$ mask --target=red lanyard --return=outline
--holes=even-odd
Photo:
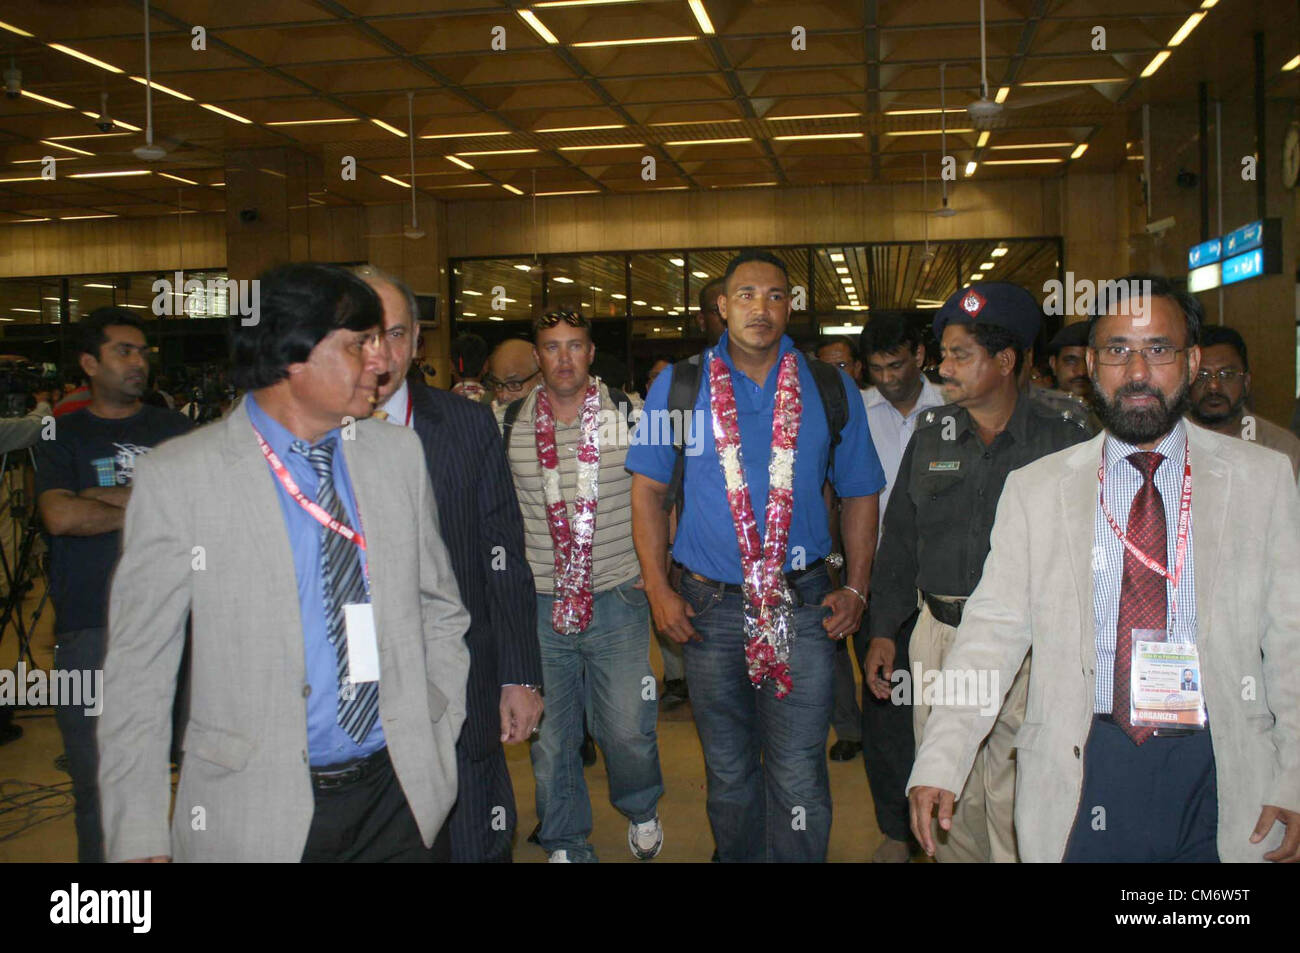
[[[1105,505],[1104,493],[1105,450],[1103,445],[1102,460],[1098,470],[1099,489],[1099,501],[1103,514],[1114,534],[1134,557],[1148,569],[1158,574],[1172,584],[1173,594],[1171,600],[1172,620],[1176,621],[1177,609],[1177,586],[1183,570],[1189,534],[1192,480],[1190,461],[1190,441],[1185,444],[1184,471],[1180,498],[1174,571],[1171,575],[1163,564],[1153,559],[1139,549],[1129,540]]]
[[[345,524],[333,518],[315,502],[306,498],[281,461],[264,439],[260,431],[254,428],[262,453],[283,487],[296,502],[323,526],[340,535],[359,546],[361,550],[366,551],[366,542],[364,537]]]

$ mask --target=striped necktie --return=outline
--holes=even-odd
[[[1125,546],[1113,678],[1113,717],[1135,744],[1141,745],[1154,734],[1154,728],[1133,725],[1130,719],[1130,690],[1133,629],[1166,631],[1167,595],[1165,578],[1145,566]],[[1142,475],[1143,483],[1132,502],[1126,532],[1127,538],[1147,556],[1162,564],[1167,560],[1166,519],[1161,495],[1153,482],[1154,473],[1164,459],[1163,455],[1153,452],[1131,453],[1127,458]]]
[[[323,599],[328,641],[335,647],[339,685],[338,706],[338,724],[359,745],[371,731],[378,717],[378,682],[350,682],[344,605],[367,602],[361,559],[356,544],[322,525],[320,547]],[[334,486],[333,459],[337,442],[332,438],[313,448],[299,441],[294,442],[292,449],[307,458],[317,475],[316,502],[325,512],[344,525],[348,525],[347,516]]]

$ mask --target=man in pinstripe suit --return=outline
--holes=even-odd
[[[471,658],[467,697],[467,719],[456,748],[459,778],[458,801],[449,819],[453,862],[509,862],[516,820],[515,800],[502,744],[526,741],[542,718],[541,667],[535,620],[536,604],[533,575],[524,555],[523,527],[510,472],[491,410],[464,397],[428,387],[417,371],[409,375],[417,332],[413,296],[401,281],[367,266],[359,272],[382,299],[390,356],[388,375],[380,382],[378,402],[390,423],[412,427],[421,438],[441,520],[442,532],[462,598],[472,617],[466,639]]]

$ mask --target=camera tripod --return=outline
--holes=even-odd
[[[28,623],[23,616],[23,604],[28,593],[32,591],[37,575],[45,572],[35,551],[41,528],[40,517],[35,503],[22,483],[23,462],[30,464],[31,472],[35,473],[34,451],[29,448],[0,455],[0,479],[17,476],[20,484],[9,489],[7,499],[0,501],[0,506],[7,506],[12,519],[13,547],[12,562],[4,546],[0,546],[0,571],[5,589],[4,598],[0,602],[0,642],[12,623],[17,640],[17,661],[26,660],[33,669],[37,664],[31,649],[31,640],[48,598],[47,585]]]

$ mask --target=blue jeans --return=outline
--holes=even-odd
[[[644,593],[630,582],[594,595],[592,622],[584,632],[574,635],[557,634],[551,626],[552,596],[537,595],[537,620],[545,694],[545,711],[538,738],[531,748],[541,846],[548,852],[565,849],[571,861],[596,861],[595,851],[588,840],[592,827],[592,813],[581,760],[584,700],[590,705],[592,734],[604,755],[613,806],[635,823],[653,820],[663,787],[656,737],[657,692],[649,661],[649,609]]]
[[[818,862],[826,860],[832,813],[825,748],[832,709],[835,647],[821,623],[831,611],[819,605],[831,586],[824,566],[802,575],[794,586],[796,631],[789,660],[793,691],[778,701],[771,679],[756,691],[749,679],[744,651],[743,597],[738,593],[721,591],[684,574],[678,591],[697,613],[691,621],[703,640],[684,644],[684,657],[693,710],[705,758],[707,781],[707,811],[721,862]]]
[[[83,706],[59,705],[53,712],[61,733],[73,786],[74,806],[74,823],[77,835],[79,863],[104,863],[105,849],[98,781],[99,758],[96,740],[98,717],[86,715]],[[88,628],[61,632],[56,635],[54,669],[66,671],[103,670],[107,637],[107,628]]]

